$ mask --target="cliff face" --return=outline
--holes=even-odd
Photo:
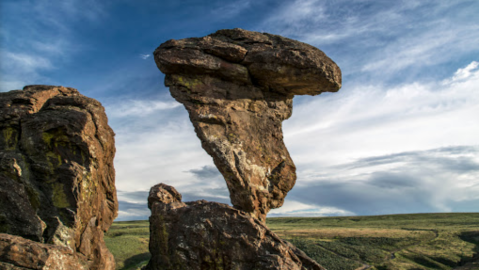
[[[150,250],[152,257],[146,269],[151,270],[186,269],[192,270],[209,269],[225,270],[229,269],[312,270],[324,270],[324,268],[308,257],[304,253],[280,238],[266,227],[263,223],[243,212],[224,204],[204,201],[182,203],[180,194],[172,187],[164,184],[160,184],[151,188],[148,200],[148,205],[152,213],[150,220]]]
[[[24,267],[13,259],[15,255],[12,246],[41,248],[41,243],[54,245],[49,247],[50,253],[42,249],[47,254],[71,254],[87,269],[114,269],[114,258],[107,249],[103,240],[103,233],[107,231],[117,214],[118,203],[116,198],[115,179],[113,160],[115,154],[114,133],[108,125],[104,109],[98,101],[84,96],[72,88],[35,85],[25,87],[23,91],[12,91],[0,94],[0,210],[0,234],[0,253],[0,266],[9,264]],[[44,269],[46,261],[42,262],[35,269]],[[40,258],[53,258],[46,255]],[[21,236],[17,238],[6,234]]]
[[[295,166],[283,142],[282,122],[292,115],[292,100],[295,95],[315,95],[325,92],[336,92],[341,86],[341,72],[338,66],[321,51],[313,46],[279,36],[237,29],[219,31],[206,37],[167,41],[154,51],[155,60],[159,69],[166,74],[165,83],[170,89],[171,95],[185,106],[203,147],[213,158],[215,164],[224,177],[230,192],[231,201],[236,208],[246,212],[262,221],[270,209],[281,207],[287,193],[294,186],[296,178]]]

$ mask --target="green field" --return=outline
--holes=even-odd
[[[114,222],[109,230],[105,235],[105,241],[108,248],[115,258],[117,269],[127,270],[134,269],[134,270],[139,269],[146,264],[150,257],[148,246],[149,240],[149,221],[126,221],[124,222]]]
[[[329,270],[368,269],[374,270],[394,269],[453,269],[463,266],[459,269],[479,269],[479,213],[449,213],[445,214],[417,214],[355,217],[297,218],[267,218],[267,223],[270,228],[284,239],[293,243]],[[105,238],[108,247],[114,255],[117,262],[117,269],[138,269],[147,262],[149,257],[148,248],[148,221],[132,221],[128,222],[115,222]]]

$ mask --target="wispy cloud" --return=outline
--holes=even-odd
[[[144,60],[148,59],[151,55],[149,54],[140,54],[140,58],[144,59]]]
[[[474,51],[475,49],[462,47],[462,42],[479,42],[479,24],[474,26],[457,28],[447,27],[436,29],[430,31],[419,33],[413,38],[406,36],[399,38],[396,42],[386,45],[381,54],[373,57],[371,62],[363,66],[362,71],[373,72],[377,72],[382,74],[395,72],[412,67],[425,66],[431,66],[449,61],[457,55],[465,51]]]
[[[8,13],[2,11],[1,21],[2,42],[0,44],[0,70],[2,77],[0,84],[0,91],[5,91],[22,88],[25,84],[38,83],[55,83],[55,80],[47,77],[44,71],[54,69],[65,60],[70,58],[70,54],[76,52],[82,45],[78,43],[73,34],[71,24],[83,21],[96,22],[106,15],[98,1],[81,1],[77,0],[57,1],[50,0],[42,1],[25,1],[21,0],[2,4],[2,9],[8,10]],[[9,24],[5,23],[8,19]]]
[[[281,208],[271,210],[268,214],[268,217],[284,216],[299,217],[310,217],[333,216],[341,216],[354,215],[354,213],[345,210],[332,207],[319,206],[314,203],[308,202],[308,204],[302,203],[298,201],[292,200],[286,200]]]
[[[251,1],[249,0],[234,0],[227,4],[223,1],[218,2],[222,5],[212,9],[211,14],[215,17],[213,18],[230,19],[238,15],[246,9],[250,7],[251,5]]]
[[[153,100],[126,100],[126,101],[109,104],[107,105],[106,110],[111,118],[136,117],[147,116],[155,113],[159,113],[160,111],[172,109],[181,106],[181,104],[177,102],[173,101]]]
[[[450,80],[445,80],[443,83],[448,84],[459,81],[463,81],[471,78],[472,77],[478,77],[479,75],[478,69],[479,65],[479,63],[475,61],[474,61],[470,63],[470,64],[463,68],[457,70],[454,75]]]
[[[477,53],[479,49],[468,45],[479,43],[479,21],[470,19],[479,11],[479,4],[475,1],[459,1],[451,2],[423,1],[417,2],[407,1],[384,2],[372,4],[362,1],[342,1],[294,0],[272,10],[258,29],[283,35],[312,44],[326,51],[343,68],[343,75],[350,77],[362,72],[364,77],[383,81],[387,78],[396,78],[399,72],[406,70],[409,77],[425,75],[424,68],[456,60],[459,55]]]

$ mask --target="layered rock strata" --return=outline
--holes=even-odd
[[[173,187],[162,184],[151,187],[148,200],[148,205],[152,213],[150,219],[150,252],[152,256],[146,270],[188,269],[193,270],[207,269],[216,270],[250,269],[275,270],[325,270],[302,252],[287,242],[282,240],[261,222],[242,211],[220,203],[201,201],[183,203],[180,195]]]
[[[113,131],[108,125],[104,109],[98,101],[84,96],[73,88],[33,85],[25,88],[0,94],[0,234],[0,261],[20,267],[36,269],[54,269],[46,265],[57,265],[51,261],[36,268],[15,263],[16,254],[14,250],[41,250],[38,254],[40,261],[46,258],[76,257],[86,269],[115,269],[113,256],[107,249],[103,240],[103,234],[109,228],[117,214],[118,205],[116,195],[113,161],[115,151]],[[78,269],[65,267],[55,269]],[[20,236],[15,238],[5,234]],[[55,245],[49,247],[43,245]]]
[[[295,95],[315,95],[325,92],[336,92],[341,86],[341,72],[338,66],[320,50],[312,46],[280,36],[237,29],[219,31],[206,37],[167,41],[154,51],[154,55],[158,68],[166,74],[165,85],[169,87],[172,96],[184,105],[206,152],[213,157],[214,163],[225,178],[233,205],[264,222],[269,209],[281,207],[288,191],[294,186],[296,178],[295,166],[283,142],[282,122],[292,115],[292,100]]]

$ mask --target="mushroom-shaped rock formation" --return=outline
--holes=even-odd
[[[19,90],[0,93],[0,260],[0,266],[9,264],[22,269],[81,269],[78,264],[87,269],[115,269],[114,259],[104,243],[103,234],[109,228],[117,214],[118,205],[116,195],[113,159],[115,154],[114,133],[108,125],[103,106],[96,100],[83,96],[74,88],[35,85]],[[35,254],[39,256],[35,260],[31,259]],[[22,250],[33,254],[22,254]],[[76,257],[79,261],[74,263]]]
[[[181,201],[181,195],[173,187],[163,184],[159,184],[151,188],[148,200],[148,205],[151,210],[150,223],[150,252],[152,256],[146,269],[151,270],[187,269],[192,270],[208,269],[215,270],[237,269],[304,270],[325,270],[321,266],[298,249],[289,243],[281,239],[261,222],[243,212],[224,204],[214,202],[198,201],[185,203]]]
[[[232,203],[238,209],[242,210],[263,221],[270,209],[281,207],[288,191],[294,186],[296,178],[295,166],[283,142],[282,121],[289,118],[292,113],[292,100],[295,95],[316,95],[321,93],[338,91],[341,86],[341,72],[338,66],[320,50],[312,46],[280,36],[237,29],[219,31],[206,37],[167,41],[155,50],[154,55],[158,68],[166,74],[165,85],[169,87],[172,96],[184,105],[206,152],[212,156],[215,164],[226,180]]]

